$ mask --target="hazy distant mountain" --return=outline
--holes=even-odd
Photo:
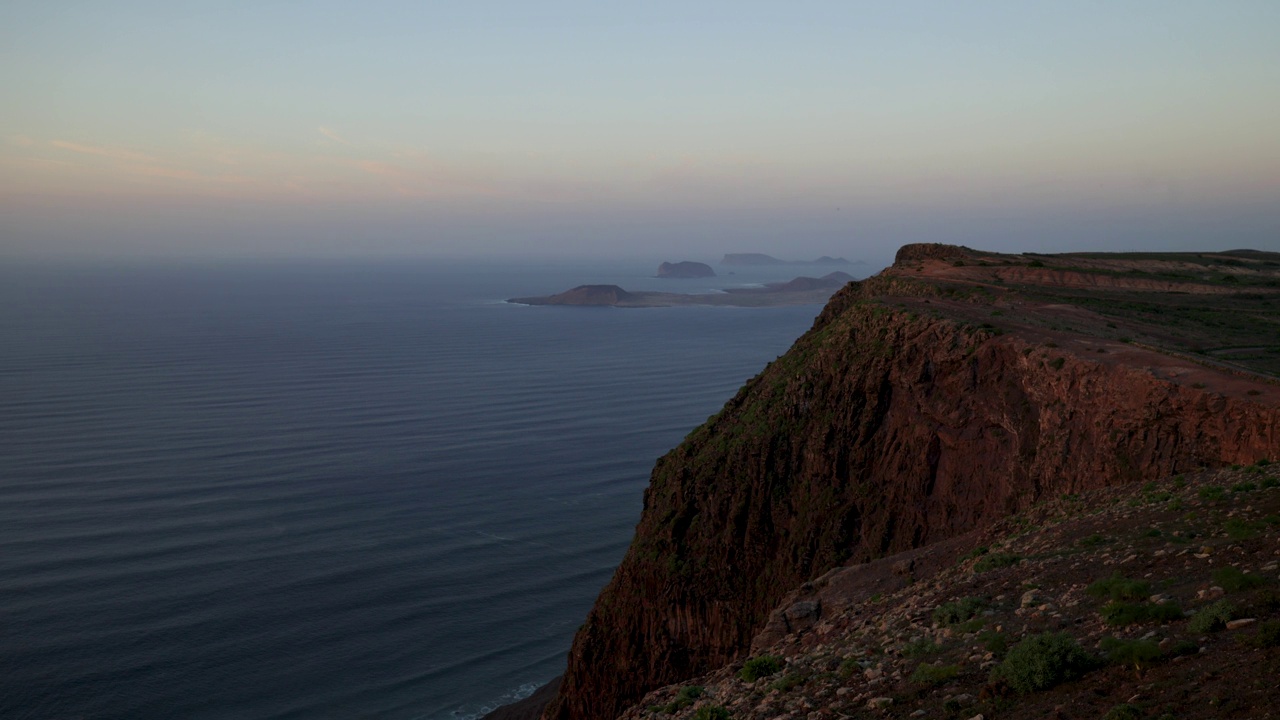
[[[725,255],[721,261],[721,265],[752,265],[756,266],[802,264],[845,265],[850,264],[847,258],[824,256],[812,261],[792,261],[782,260],[763,253],[730,253]]]
[[[674,263],[664,262],[658,267],[657,278],[673,278],[680,279],[714,277],[715,273],[713,269],[705,263],[689,261],[683,261]]]

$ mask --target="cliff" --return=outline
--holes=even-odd
[[[740,660],[786,594],[834,568],[932,545],[980,529],[1048,497],[1169,476],[1189,469],[1280,457],[1280,388],[1268,380],[1275,358],[1280,255],[1132,256],[1004,256],[948,246],[907,246],[887,272],[839,291],[794,347],[753,379],[716,415],[656,464],[632,545],[575,639],[559,694],[543,714],[553,720],[613,718],[649,690]],[[1233,292],[1195,294],[1145,288],[1153,273],[1161,284],[1230,286]]]
[[[621,716],[624,720],[685,720],[726,715],[736,720],[879,718],[1045,718],[1089,720],[1272,718],[1280,704],[1280,559],[1280,466],[1271,463],[1197,472],[1156,481],[1055,497],[980,531],[873,562],[833,570],[786,597],[752,645],[752,658],[650,693]],[[1069,651],[1076,662],[1069,667],[1058,661]]]

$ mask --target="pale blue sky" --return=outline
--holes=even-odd
[[[902,242],[937,239],[1007,250],[1280,246],[1280,2],[895,2],[687,3],[171,2],[18,2],[6,4],[0,38],[0,254],[186,255],[565,253],[715,256],[722,252],[760,250],[783,254],[885,255]]]

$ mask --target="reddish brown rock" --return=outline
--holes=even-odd
[[[1141,348],[1125,347],[1123,359],[1046,345],[1035,332],[1016,330],[1002,334],[975,326],[939,303],[921,304],[937,294],[891,272],[871,283],[853,284],[835,295],[810,332],[738,393],[720,413],[656,463],[633,544],[575,639],[560,693],[543,714],[550,720],[609,719],[650,689],[708,671],[742,656],[784,595],[841,563],[874,559],[958,536],[1049,496],[1169,475],[1195,468],[1280,456],[1280,414],[1273,386],[1237,377],[1226,393],[1173,381],[1151,367],[1209,373],[1204,367]],[[916,259],[971,258],[973,250],[928,246],[898,253]],[[785,628],[817,618],[807,605],[773,620]],[[908,577],[887,567],[886,582],[908,582]]]

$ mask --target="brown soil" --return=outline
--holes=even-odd
[[[751,649],[753,658],[768,654],[781,660],[782,670],[751,683],[738,678],[744,662],[652,692],[622,718],[690,718],[703,705],[724,706],[735,720],[871,718],[1090,718],[1112,717],[1196,719],[1280,717],[1280,638],[1260,640],[1262,628],[1280,628],[1280,472],[1273,466],[1196,473],[1150,484],[1057,497],[973,535],[863,565],[835,570],[788,597]],[[1096,669],[1046,690],[1020,694],[991,677],[1009,649],[1025,637],[1051,631],[1067,633],[1099,661]],[[1148,584],[1133,602],[1150,606],[1152,598],[1185,611],[1174,620],[1108,624],[1101,613],[1110,600],[1088,592],[1091,585],[1114,575]],[[1111,658],[1099,647],[1105,637],[1149,641],[1158,655],[1136,665]],[[1233,618],[1253,621],[1231,629],[1193,630],[1191,615],[1221,600],[1232,607]],[[981,610],[969,621],[939,622],[935,610],[966,598],[977,598]],[[695,704],[668,714],[666,709],[682,686],[704,686],[705,696]],[[1222,581],[1224,567],[1244,572],[1248,588]],[[778,623],[790,613],[793,629],[779,636]],[[997,557],[1009,558],[1010,567],[984,568]],[[925,679],[917,668],[929,666],[940,680]],[[1131,715],[1119,715],[1124,705],[1132,706]]]

